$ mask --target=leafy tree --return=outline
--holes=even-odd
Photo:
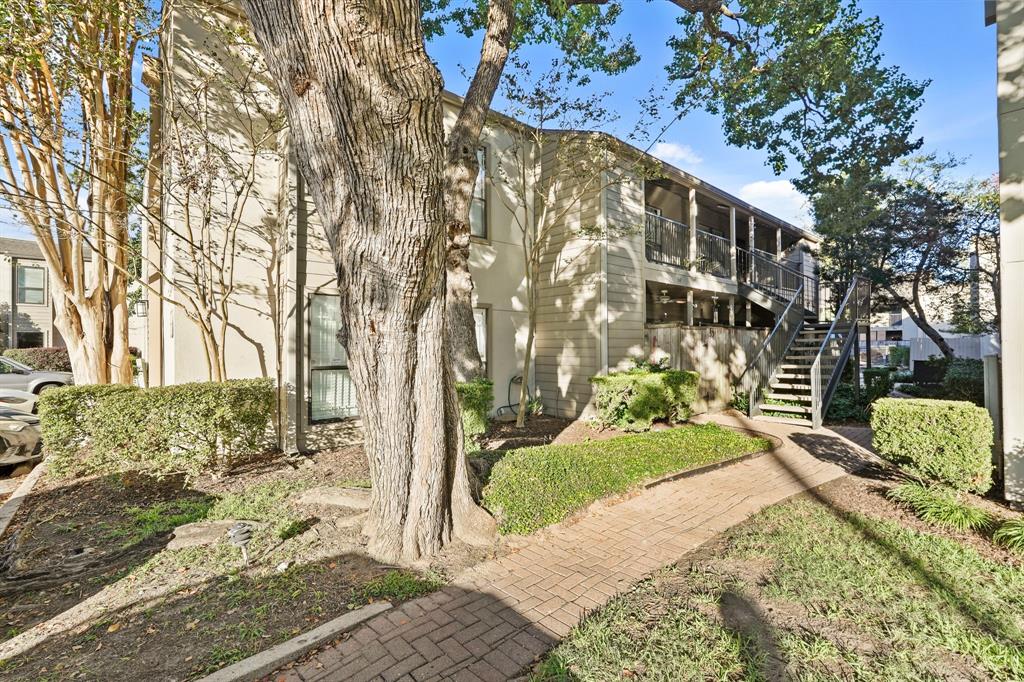
[[[997,177],[981,180],[971,179],[965,182],[960,190],[964,207],[963,219],[960,226],[969,242],[969,252],[952,279],[947,304],[951,307],[954,330],[960,333],[977,334],[998,332],[1000,325],[1001,292],[1000,287],[1000,246],[999,191]]]
[[[927,302],[931,297],[937,299],[958,275],[967,254],[968,238],[963,197],[948,173],[960,163],[952,158],[941,159],[933,154],[903,159],[893,172],[864,179],[858,174],[851,175],[820,194],[813,205],[819,231],[825,238],[821,247],[823,278],[846,282],[853,274],[862,273],[872,281],[877,303],[897,303],[918,327],[936,344],[947,358],[953,357],[953,350],[931,322]]]
[[[153,16],[148,4],[139,0],[73,0],[57,3],[0,0],[0,167],[0,196],[16,210],[35,236],[46,263],[57,329],[66,343],[76,380],[81,383],[128,383],[132,375],[127,336],[129,263],[129,214],[133,195],[138,193],[139,157],[137,150],[147,117],[134,104],[132,71],[139,50],[152,38]]]
[[[622,4],[600,0],[489,0],[437,0],[334,3],[327,12],[310,0],[242,0],[288,115],[297,158],[331,243],[342,295],[343,340],[364,418],[366,445],[374,487],[366,530],[372,553],[384,560],[416,560],[433,553],[453,537],[485,542],[495,526],[470,497],[454,388],[451,350],[473,346],[466,267],[469,198],[476,175],[475,151],[488,106],[512,48],[532,42],[568,47],[579,69],[622,66],[633,58],[626,42],[614,43],[611,26]],[[776,167],[794,150],[800,163],[832,164],[829,171],[857,161],[870,168],[887,163],[915,145],[902,138],[923,87],[877,65],[878,21],[861,19],[851,0],[816,0],[804,3],[745,0],[734,8],[707,0],[667,0],[680,9],[682,36],[670,44],[677,53],[670,76],[681,85],[678,105],[740,110],[723,118],[733,141],[776,150]],[[460,117],[446,142],[441,121],[441,80],[424,47],[425,33],[455,24],[466,33],[484,29],[481,55]],[[819,170],[804,168],[810,186],[818,184]],[[464,309],[455,316],[445,309],[446,298]]]

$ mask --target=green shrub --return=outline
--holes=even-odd
[[[733,395],[729,406],[743,414],[749,414],[749,392],[738,390],[734,388]]]
[[[876,402],[872,414],[873,444],[879,455],[900,466],[916,477],[946,484],[959,491],[985,492],[991,485],[992,477],[991,449],[993,442],[993,424],[986,410],[966,402],[933,400],[884,398]]]
[[[769,448],[770,442],[761,438],[755,438],[711,424],[690,426],[569,445],[551,445],[510,450],[494,465],[483,493],[483,505],[497,517],[501,533],[526,534],[559,521],[601,497],[625,492],[640,482],[670,473],[720,461]]]
[[[913,375],[909,370],[902,370],[898,371],[895,371],[890,375],[894,383],[908,382],[912,381]]]
[[[906,346],[890,346],[888,350],[888,363],[890,367],[909,367],[910,359],[910,348]]]
[[[42,393],[38,402],[38,412],[43,442],[49,461],[49,472],[61,477],[82,473],[89,437],[88,418],[98,405],[109,397],[121,393],[135,394],[139,389],[134,386],[116,385],[87,385],[58,387]]]
[[[37,370],[50,371],[71,372],[72,368],[67,350],[60,347],[39,347],[35,348],[14,348],[3,351],[3,355]]]
[[[598,414],[598,421],[605,426],[612,426],[629,431],[648,431],[655,420],[663,419],[670,423],[682,422],[689,418],[692,404],[696,400],[699,374],[695,372],[664,369],[650,364],[623,372],[614,372],[604,376],[596,376],[589,379],[595,386],[595,403]]]
[[[472,381],[456,384],[460,404],[466,452],[477,451],[479,439],[486,431],[488,424],[488,416],[493,406],[493,382],[484,378],[478,378]]]
[[[892,371],[892,367],[877,367],[865,368],[862,372],[862,374],[865,386],[870,386],[876,381],[884,381],[890,379]]]
[[[993,516],[984,510],[963,502],[958,493],[944,486],[926,485],[916,482],[911,482],[897,486],[890,490],[887,497],[909,508],[920,518],[928,523],[961,531],[973,530],[978,531],[988,528],[993,522]]]
[[[842,382],[837,385],[830,402],[826,415],[826,420],[834,422],[851,422],[864,423],[869,420],[870,414],[866,391],[862,390],[855,396],[852,383]]]
[[[271,380],[257,379],[183,384],[145,389],[122,386],[90,386],[62,388],[45,393],[39,403],[44,443],[53,460],[55,474],[144,472],[156,476],[178,473],[193,477],[208,471],[227,468],[241,459],[265,449],[275,403]]]
[[[1024,554],[1024,516],[1006,521],[997,529],[993,535],[993,540],[997,543],[1016,553]]]
[[[984,406],[984,373],[982,360],[955,358],[948,364],[943,381],[943,392],[945,397],[950,400],[963,400],[972,402],[977,405]]]

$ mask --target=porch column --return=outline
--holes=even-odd
[[[689,192],[688,223],[689,229],[689,246],[690,272],[695,274],[696,270],[697,255],[696,250],[697,211],[698,211],[696,190],[690,187]],[[692,325],[692,307],[689,315]],[[692,295],[689,295],[689,300],[692,300]]]
[[[776,231],[776,260],[781,262],[782,258],[782,228],[777,226]]]
[[[755,245],[755,218],[751,215],[748,220],[748,251],[753,252]]]
[[[693,294],[692,290],[687,292],[686,299],[686,320],[688,326],[693,326],[694,320],[693,321],[694,316],[693,312],[694,306]]]
[[[735,297],[731,296],[730,295],[729,302],[728,323],[730,327],[735,327]]]
[[[752,304],[748,299],[745,304],[745,327],[752,327],[751,317],[752,313]]]
[[[731,276],[733,281],[738,281],[737,256],[736,212],[735,207],[730,207],[729,212],[730,257]]]

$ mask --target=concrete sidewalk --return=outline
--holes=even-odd
[[[660,484],[614,506],[599,507],[577,523],[550,528],[529,537],[518,552],[472,567],[442,591],[409,602],[367,622],[340,644],[323,650],[300,665],[276,674],[274,680],[436,680],[499,681],[516,677],[569,632],[589,610],[596,609],[649,574],[673,563],[711,538],[767,506],[861,468],[872,459],[870,452],[832,431],[748,420],[735,413],[709,416],[699,420],[758,430],[781,439],[781,446],[773,452],[687,478]]]

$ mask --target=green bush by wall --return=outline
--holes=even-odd
[[[910,359],[910,348],[906,346],[890,346],[888,350],[888,363],[890,367],[909,367]]]
[[[275,397],[272,382],[266,379],[192,383],[144,389],[127,386],[84,386],[64,387],[45,392],[40,399],[39,408],[44,445],[50,459],[51,470],[58,476],[136,471],[158,476],[181,473],[189,477],[227,468],[241,460],[266,449],[275,407]]]
[[[984,406],[984,376],[983,361],[976,359],[970,359],[954,358],[948,365],[943,381],[943,392],[945,397],[950,400],[965,400],[980,406]]]
[[[879,455],[901,467],[914,476],[933,482],[942,483],[961,491],[985,492],[992,484],[992,464],[993,424],[986,410],[965,401],[884,398],[876,402],[870,418],[874,435],[873,444]]]
[[[699,376],[698,372],[674,370],[647,365],[623,372],[614,372],[604,376],[595,376],[590,379],[595,388],[595,404],[598,414],[598,420],[602,425],[615,427],[630,431],[645,431],[650,429],[653,421],[663,419],[671,423],[683,422],[690,417],[692,405],[696,399]]]
[[[3,351],[3,355],[37,370],[46,371],[72,372],[72,368],[67,350],[59,347],[38,347],[36,348],[14,348]]]
[[[469,382],[457,383],[456,388],[460,403],[466,452],[472,452],[479,449],[478,445],[479,439],[486,431],[488,424],[488,416],[493,406],[493,381],[483,378],[479,378]]]

